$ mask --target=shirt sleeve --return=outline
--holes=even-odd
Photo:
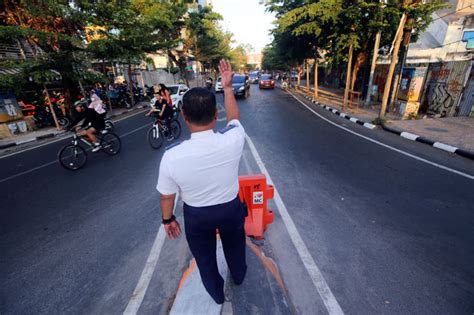
[[[170,170],[170,166],[169,159],[166,157],[169,156],[165,153],[160,164],[159,172],[158,181],[156,188],[162,195],[170,195],[174,194],[178,192],[179,188],[177,184],[173,178]]]

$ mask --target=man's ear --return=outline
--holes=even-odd
[[[214,120],[217,120],[218,118],[218,111],[216,107],[214,115]]]

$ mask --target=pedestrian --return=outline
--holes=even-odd
[[[192,88],[183,97],[182,115],[191,133],[191,139],[168,147],[161,161],[157,189],[160,193],[160,205],[162,212],[162,220],[167,236],[171,239],[177,238],[181,232],[180,226],[173,214],[173,210],[176,194],[180,191],[184,206],[184,218],[186,239],[197,264],[205,288],[217,304],[224,303],[224,281],[218,271],[216,256],[216,229],[218,229],[226,260],[234,283],[238,285],[243,282],[247,269],[245,253],[246,248],[244,227],[245,211],[238,196],[239,188],[238,171],[245,141],[245,131],[239,120],[239,110],[232,89],[232,71],[229,61],[221,60],[219,67],[224,93],[227,126],[217,132],[213,131],[217,118],[217,111],[215,94],[204,88]]]

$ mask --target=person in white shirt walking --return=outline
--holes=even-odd
[[[232,89],[232,71],[229,61],[221,60],[219,67],[224,92],[227,126],[217,132],[213,131],[217,118],[216,95],[204,88],[193,88],[184,95],[182,111],[183,117],[191,132],[191,139],[168,147],[161,161],[157,189],[160,193],[160,204],[164,226],[169,239],[175,239],[180,235],[181,229],[173,214],[173,208],[176,195],[179,191],[184,204],[184,216],[186,239],[197,264],[205,288],[217,304],[224,303],[224,281],[218,271],[216,256],[216,229],[218,229],[227,263],[234,283],[238,285],[243,282],[247,270],[244,222],[246,214],[238,196],[239,189],[238,174],[239,163],[242,155],[245,141],[245,131],[239,120],[240,114]]]

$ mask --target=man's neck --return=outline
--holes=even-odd
[[[203,126],[199,126],[190,124],[188,125],[191,133],[201,132],[203,131],[212,130],[215,124],[214,123],[207,125]]]

